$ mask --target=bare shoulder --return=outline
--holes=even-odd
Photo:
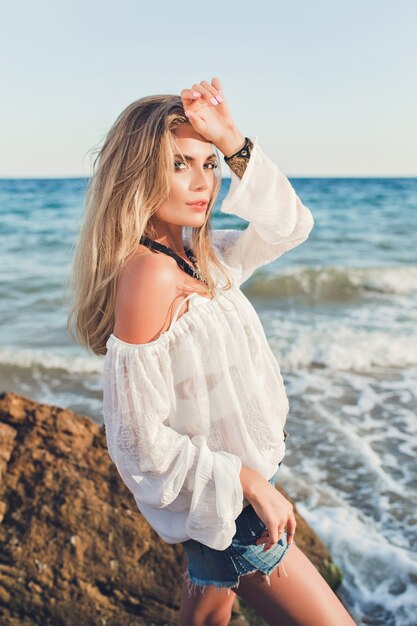
[[[131,343],[146,343],[154,340],[169,327],[175,308],[182,299],[181,278],[176,267],[175,261],[165,255],[150,252],[133,256],[124,266],[118,280],[116,301],[114,334],[124,341]]]

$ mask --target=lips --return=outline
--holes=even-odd
[[[204,208],[202,207],[207,207],[208,203],[208,201],[204,200],[200,200],[202,201],[198,201],[186,203],[186,204],[190,206],[194,206]]]

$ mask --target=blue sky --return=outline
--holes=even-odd
[[[347,2],[299,0],[179,1],[88,0],[67,2],[38,0],[2,5],[0,36],[2,111],[0,118],[0,177],[58,177],[90,175],[92,153],[119,114],[132,100],[153,93],[177,93],[196,82],[219,75],[237,124],[244,135],[257,136],[261,147],[288,176],[417,176],[417,2],[413,0],[351,0]]]

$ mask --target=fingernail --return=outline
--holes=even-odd
[[[213,105],[218,105],[218,100],[217,102],[216,98],[212,97],[214,98],[210,98],[212,99],[210,100]]]
[[[220,104],[223,100],[223,99],[220,95],[216,95],[216,98]]]
[[[194,91],[193,94],[193,96],[197,97],[200,96],[200,92],[198,92]]]

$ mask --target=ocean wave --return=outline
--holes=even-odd
[[[262,273],[255,275],[251,283],[244,289],[249,296],[254,296],[275,299],[301,296],[305,296],[319,301],[348,300],[371,294],[388,294],[407,295],[417,293],[417,266],[396,266],[372,268],[362,268],[335,266],[312,267],[306,266],[291,267],[282,269],[273,274]]]
[[[103,370],[103,359],[97,356],[89,355],[60,354],[48,350],[34,349],[0,349],[0,365],[30,370],[34,369],[63,371],[72,374],[100,374]]]
[[[291,339],[284,337],[282,326],[279,331],[280,336],[271,336],[268,341],[283,367],[292,370],[311,367],[327,368],[331,370],[343,370],[368,371],[376,367],[389,367],[402,368],[417,365],[417,336],[405,333],[401,335],[377,330],[365,330],[346,326],[335,321],[332,325],[329,321],[316,327],[292,329]],[[277,321],[277,332],[279,322]]]

